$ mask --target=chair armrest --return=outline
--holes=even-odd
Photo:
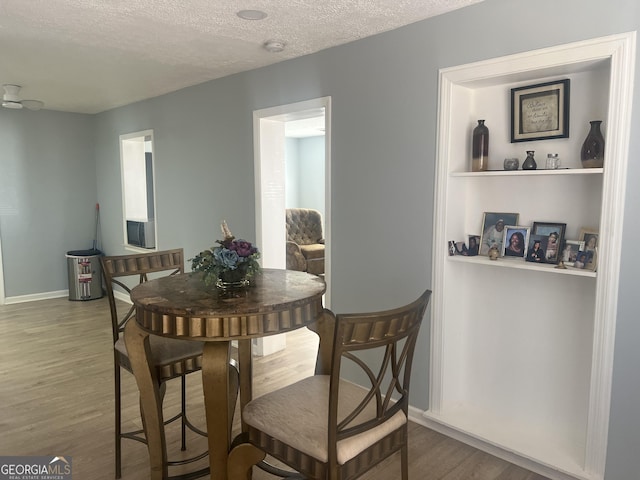
[[[286,268],[290,270],[305,271],[307,267],[307,263],[299,247],[295,242],[287,241],[286,244]]]

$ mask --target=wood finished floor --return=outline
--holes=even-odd
[[[0,307],[0,455],[55,455],[72,457],[74,480],[109,480],[114,478],[113,404],[113,367],[109,310],[106,298],[84,302],[74,302],[62,298]],[[545,478],[463,444],[419,425],[410,423],[410,479],[417,480],[545,480]],[[315,335],[304,329],[288,334],[286,350],[254,361],[254,396],[312,374],[317,343]],[[126,440],[123,444],[123,480],[141,480],[149,478],[146,445]],[[123,418],[127,429],[140,427],[136,384],[132,376],[123,372]],[[188,384],[189,413],[195,425],[205,428],[200,373],[189,375]],[[399,478],[399,458],[395,455],[363,476],[361,480],[391,480]],[[169,383],[165,404],[165,413],[171,415],[179,410],[179,381]],[[178,444],[179,431],[172,426],[168,430],[170,458],[185,456]],[[188,438],[187,456],[206,450],[206,440],[192,433]],[[254,480],[267,480],[276,478],[257,469],[253,476]],[[235,430],[239,429],[236,413]]]

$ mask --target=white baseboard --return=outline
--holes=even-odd
[[[489,454],[546,477],[552,480],[598,480],[599,477],[591,475],[587,472],[576,473],[572,473],[561,471],[554,467],[513,451],[507,449],[462,431],[439,421],[432,416],[429,411],[424,411],[413,407],[409,407],[409,420],[485,452]]]
[[[42,293],[25,295],[20,296],[6,297],[4,303],[8,305],[13,304],[23,303],[42,300],[58,298],[64,297],[69,295],[69,290],[62,290],[60,291],[46,292]]]

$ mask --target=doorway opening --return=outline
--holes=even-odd
[[[331,231],[330,184],[331,174],[330,150],[331,140],[330,119],[331,97],[325,97],[301,102],[254,111],[254,144],[256,219],[256,240],[262,251],[262,267],[267,268],[286,268],[286,237],[285,208],[315,208],[322,214],[325,243],[325,279],[327,286],[325,305],[330,307],[331,289]],[[265,355],[284,348],[284,336],[264,338],[254,344],[259,355]]]

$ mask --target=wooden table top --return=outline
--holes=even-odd
[[[213,285],[205,286],[201,273],[190,273],[159,278],[140,284],[131,290],[131,299],[137,308],[136,321],[145,330],[156,335],[197,340],[217,341],[259,337],[280,333],[302,327],[315,320],[322,311],[322,296],[327,288],[323,278],[302,272],[272,269],[263,269],[262,274],[255,277],[253,284],[244,290],[228,292],[222,292]]]

